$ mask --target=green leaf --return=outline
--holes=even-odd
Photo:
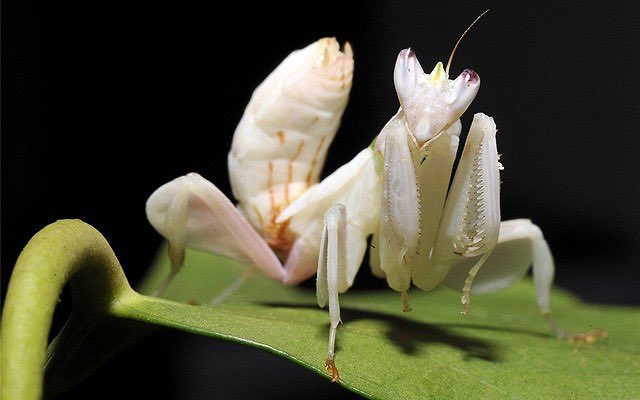
[[[568,330],[581,331],[598,328],[606,328],[610,338],[593,344],[565,342],[554,338],[544,320],[537,313],[533,283],[526,280],[498,294],[472,297],[471,314],[462,316],[459,293],[443,289],[425,293],[418,290],[411,291],[412,311],[404,314],[399,294],[391,290],[349,292],[341,296],[342,324],[338,329],[336,361],[344,386],[368,397],[405,399],[432,398],[468,399],[473,398],[637,398],[640,388],[640,312],[636,309],[620,307],[588,306],[557,289],[554,293],[555,318]],[[166,297],[181,302],[198,302],[202,306],[179,306],[173,303],[159,303],[146,298],[129,305],[125,313],[130,318],[149,321],[204,335],[223,338],[263,349],[284,357],[326,376],[323,366],[328,334],[328,312],[317,307],[314,291],[292,287],[286,287],[261,276],[250,281],[224,304],[213,309],[205,304],[236,279],[243,268],[225,258],[189,251],[186,264],[167,291]],[[149,291],[158,285],[170,268],[163,251],[143,290]]]
[[[593,344],[567,342],[555,339],[536,310],[533,284],[528,279],[498,294],[472,297],[471,314],[461,315],[460,293],[440,289],[430,292],[410,291],[413,312],[403,313],[399,294],[393,291],[351,291],[341,296],[343,324],[338,327],[336,362],[344,386],[367,397],[399,399],[547,398],[614,399],[637,398],[640,391],[640,310],[632,308],[584,305],[563,291],[555,290],[553,300],[556,319],[570,332],[600,328],[607,329],[610,338]],[[238,277],[245,267],[221,257],[188,251],[185,266],[168,288],[165,300],[142,295],[130,289],[112,253],[99,233],[78,221],[63,221],[47,227],[32,239],[20,258],[13,274],[3,313],[2,352],[2,398],[36,398],[28,389],[39,383],[38,368],[21,368],[45,363],[39,355],[20,358],[24,351],[42,342],[32,338],[39,329],[49,332],[50,314],[39,320],[19,317],[27,305],[51,305],[51,298],[39,295],[54,276],[65,275],[56,284],[58,288],[73,275],[74,307],[72,317],[60,336],[50,346],[47,367],[47,394],[58,393],[116,350],[147,332],[143,327],[164,326],[245,344],[282,356],[328,378],[324,368],[329,323],[328,312],[317,307],[313,290],[284,286],[257,275],[220,306],[211,307],[206,304]],[[153,293],[170,269],[163,250],[139,292]],[[29,383],[25,396],[13,391],[20,382]]]

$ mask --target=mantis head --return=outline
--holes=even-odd
[[[439,62],[430,74],[425,74],[414,52],[410,49],[404,49],[399,53],[394,72],[394,80],[395,86],[401,106],[407,118],[407,128],[418,143],[427,142],[452,125],[467,109],[477,94],[480,84],[480,79],[477,73],[470,69],[466,69],[454,80],[449,80],[447,71],[443,68],[443,64]]]

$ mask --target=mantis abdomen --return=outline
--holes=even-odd
[[[335,38],[324,38],[288,56],[255,91],[235,132],[232,147],[228,157],[229,174],[234,195],[239,202],[238,206],[250,222],[281,257],[286,257],[296,237],[288,228],[288,222],[277,224],[276,219],[280,213],[310,187],[318,182],[328,148],[335,135],[348,100],[352,80],[353,60],[351,49],[347,42],[342,53]]]

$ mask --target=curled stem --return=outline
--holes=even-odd
[[[47,356],[47,343],[55,308],[63,287],[69,282],[73,292],[75,307],[91,310],[94,314],[107,312],[119,300],[134,292],[129,285],[117,259],[105,238],[94,228],[79,220],[60,220],[45,227],[30,240],[18,258],[7,290],[2,317],[0,368],[0,397],[6,400],[17,399],[38,399],[42,397],[44,374],[44,366]]]

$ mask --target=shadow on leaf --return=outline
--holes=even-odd
[[[389,340],[405,354],[410,355],[418,355],[422,346],[437,344],[443,344],[455,348],[464,353],[463,359],[468,360],[475,358],[493,362],[502,362],[499,346],[487,340],[472,337],[453,332],[452,329],[473,329],[490,330],[547,337],[537,332],[498,327],[482,326],[470,324],[433,324],[416,321],[397,316],[376,312],[344,307],[340,309],[342,318],[346,322],[342,325],[347,326],[351,323],[360,320],[371,320],[383,322],[385,326],[384,333]],[[260,303],[268,307],[290,308],[319,309],[316,305],[295,304],[274,302]],[[321,334],[326,335],[329,328],[329,323],[327,326],[322,328]],[[339,351],[340,334],[338,334],[336,347]]]

